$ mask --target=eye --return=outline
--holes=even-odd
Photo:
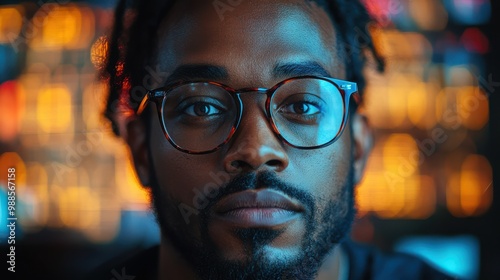
[[[222,113],[222,110],[215,106],[215,105],[205,102],[196,102],[186,106],[183,110],[184,113],[191,116],[198,117],[205,117],[210,116],[217,115]]]
[[[310,102],[304,101],[299,101],[288,105],[281,108],[280,111],[283,113],[291,114],[306,115],[312,115],[320,113],[321,109],[317,105]]]
[[[282,96],[278,96],[274,101],[278,103],[276,110],[282,120],[292,123],[307,125],[316,125],[324,119],[328,111],[328,105],[319,95],[308,93],[298,93],[284,96],[284,100],[280,100]]]

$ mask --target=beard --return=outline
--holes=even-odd
[[[313,279],[317,274],[327,254],[348,234],[355,215],[353,188],[353,167],[351,163],[346,181],[335,197],[319,199],[315,200],[311,194],[282,181],[273,172],[253,173],[246,173],[234,178],[227,184],[221,187],[217,196],[210,200],[207,206],[199,210],[199,238],[189,229],[177,206],[181,203],[171,197],[158,183],[156,174],[152,174],[151,182],[152,206],[163,237],[169,239],[175,248],[193,267],[201,279]],[[266,253],[265,247],[283,233],[279,230],[258,228],[238,229],[233,232],[243,242],[246,257],[244,261],[229,260],[223,257],[210,237],[208,228],[212,207],[222,198],[230,194],[250,189],[259,188],[259,186],[277,190],[300,202],[305,207],[304,216],[306,227],[304,236],[300,246],[300,252],[294,256],[285,259],[279,258],[270,258]]]

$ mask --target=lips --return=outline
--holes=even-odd
[[[286,223],[298,217],[304,209],[301,205],[288,197],[276,191],[267,189],[261,190],[248,190],[229,195],[216,204],[214,208],[215,217],[218,219],[236,226],[249,227],[258,227],[275,226]]]

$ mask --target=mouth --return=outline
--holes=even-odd
[[[268,189],[262,189],[258,190],[248,190],[229,195],[216,204],[214,208],[214,215],[216,219],[233,226],[246,228],[257,227],[273,227],[288,223],[295,219],[299,218],[304,209],[299,203],[279,192]]]

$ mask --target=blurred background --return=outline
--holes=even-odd
[[[500,279],[500,252],[499,191],[493,182],[498,179],[499,143],[498,115],[500,80],[499,36],[495,32],[500,23],[494,16],[500,5],[496,0],[363,0],[378,24],[357,31],[361,42],[366,42],[366,33],[372,34],[388,64],[385,74],[377,74],[372,62],[366,71],[369,81],[363,108],[374,128],[376,141],[364,179],[356,193],[359,211],[351,239],[382,248],[416,254],[438,268],[463,279]],[[71,279],[94,268],[106,259],[158,243],[159,234],[149,207],[148,193],[138,185],[124,142],[114,137],[102,114],[106,85],[97,80],[96,71],[102,67],[108,45],[107,40],[112,23],[115,1],[2,1],[0,5],[0,238],[2,260],[8,252],[7,169],[16,167],[16,270],[27,275]],[[2,274],[9,266],[2,261]]]

